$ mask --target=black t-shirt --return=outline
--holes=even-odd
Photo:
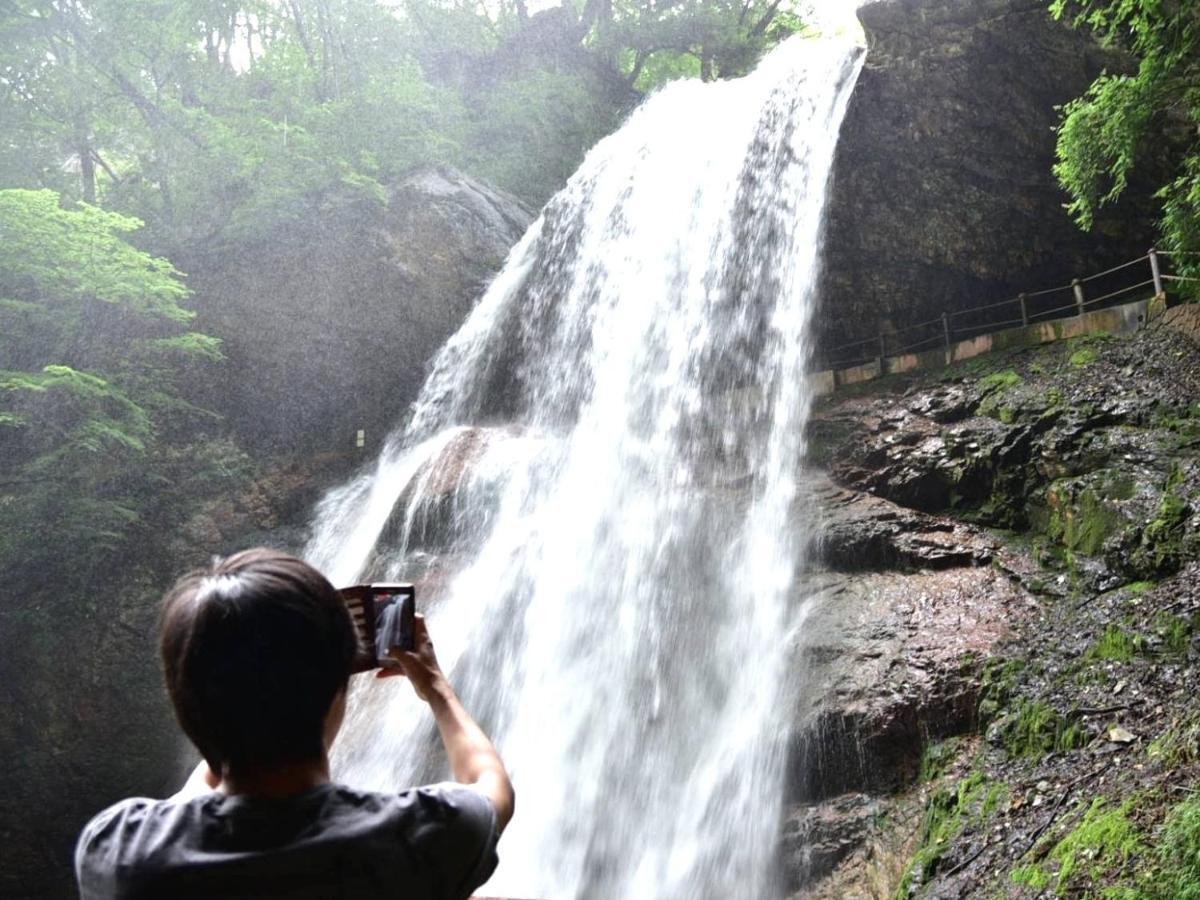
[[[485,881],[496,868],[497,816],[489,800],[470,788],[451,783],[415,788],[396,794],[370,793],[328,783],[291,798],[276,800],[211,793],[185,800],[127,799],[98,814],[82,831],[74,856],[82,900],[190,900],[194,898],[319,900],[391,898],[395,900],[460,900]]]

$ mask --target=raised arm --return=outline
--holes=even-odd
[[[440,667],[423,616],[415,616],[415,652],[395,654],[418,695],[430,705],[449,759],[455,781],[471,787],[489,799],[496,811],[498,829],[502,832],[512,816],[514,807],[514,791],[503,762],[489,739],[463,706]]]

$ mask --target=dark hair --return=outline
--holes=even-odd
[[[316,569],[299,559],[277,551],[257,547],[214,562],[209,569],[192,572],[180,579],[164,598],[160,627],[160,648],[167,688],[181,727],[214,771],[254,771],[284,763],[316,759],[323,751],[323,723],[337,692],[347,685],[357,641],[349,613],[329,581]]]

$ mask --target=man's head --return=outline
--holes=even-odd
[[[214,771],[247,773],[319,758],[324,753],[325,719],[335,698],[346,687],[356,648],[356,637],[349,614],[329,581],[306,562],[276,551],[257,547],[215,562],[211,568],[187,574],[165,596],[161,619],[160,648],[168,690],[179,722]]]

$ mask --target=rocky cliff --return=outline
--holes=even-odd
[[[1052,174],[1058,106],[1081,94],[1101,69],[1122,67],[1125,61],[1102,50],[1084,34],[1051,19],[1045,0],[874,0],[859,11],[871,48],[841,131],[830,204],[822,328],[826,347],[935,318],[943,312],[970,308],[1095,273],[1146,252],[1155,233],[1146,189],[1132,184],[1128,201],[1104,218],[1090,235],[1077,230],[1062,207],[1065,199]]]
[[[423,382],[427,361],[459,324],[533,217],[517,200],[453,170],[428,168],[416,171],[392,190],[386,206],[364,201],[337,207],[318,221],[297,221],[285,231],[217,258],[179,260],[195,293],[199,327],[222,338],[228,358],[208,400],[243,441],[270,452],[307,452],[352,448],[356,429],[364,429],[371,447],[398,423]]]
[[[1095,337],[998,354],[924,376],[892,376],[859,392],[848,390],[825,401],[812,419],[813,462],[826,472],[813,488],[826,516],[821,568],[808,578],[809,624],[797,649],[798,692],[790,813],[783,825],[783,871],[796,898],[872,897],[1069,896],[1176,897],[1182,884],[1197,884],[1200,837],[1187,830],[1200,806],[1188,799],[1200,788],[1197,711],[1193,691],[1200,651],[1200,370],[1196,363],[1200,308],[1179,306],[1130,339]]]

